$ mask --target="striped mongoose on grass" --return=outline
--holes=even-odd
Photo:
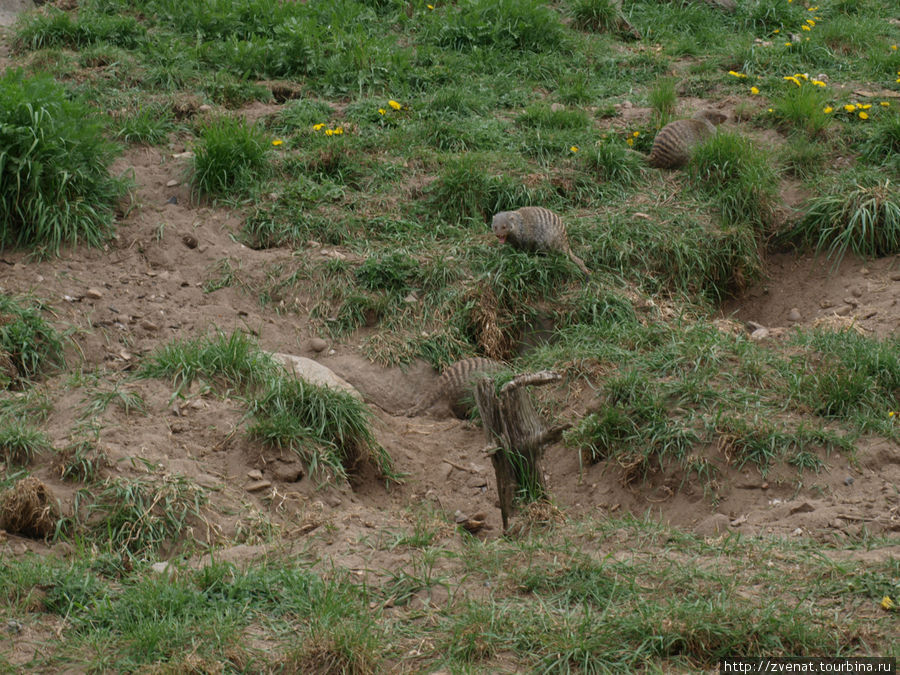
[[[716,126],[728,119],[726,114],[714,110],[704,110],[695,114],[692,118],[673,121],[662,128],[655,137],[648,161],[650,166],[658,168],[677,168],[687,163],[690,158],[693,147],[711,137],[716,132]]]
[[[474,357],[459,361],[445,368],[438,380],[436,388],[422,396],[413,407],[406,412],[406,416],[411,417],[426,411],[441,399],[447,400],[453,413],[457,418],[464,419],[468,417],[473,408],[473,380],[480,375],[493,373],[503,369],[504,365],[498,361],[481,357]]]
[[[493,216],[492,229],[501,244],[508,241],[514,248],[526,251],[556,251],[566,254],[588,276],[590,272],[582,260],[571,251],[566,230],[559,216],[550,210],[540,207],[523,207],[517,210],[500,212]]]

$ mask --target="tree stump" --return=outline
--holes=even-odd
[[[541,466],[541,460],[546,446],[558,440],[564,430],[572,425],[566,424],[548,428],[533,405],[526,387],[544,385],[561,380],[559,374],[549,371],[521,374],[505,384],[497,396],[493,381],[486,377],[479,378],[476,386],[475,395],[484,427],[488,446],[485,451],[490,455],[496,478],[504,533],[508,528],[508,522],[517,492],[530,502],[547,496]]]

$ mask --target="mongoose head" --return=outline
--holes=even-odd
[[[521,215],[514,211],[503,211],[494,215],[492,221],[492,230],[497,237],[501,244],[505,242],[508,236],[519,228],[521,219]]]
[[[716,110],[709,109],[705,109],[696,113],[694,117],[698,119],[705,119],[714,125],[718,125],[727,120],[728,118],[727,114]]]

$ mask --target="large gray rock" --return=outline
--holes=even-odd
[[[350,384],[325,366],[312,359],[281,353],[271,353],[274,359],[285,366],[300,378],[316,385],[324,386],[351,394],[357,399],[362,400],[360,393]]]
[[[14,24],[18,15],[21,12],[35,9],[35,3],[31,0],[0,0],[0,26],[8,26]]]

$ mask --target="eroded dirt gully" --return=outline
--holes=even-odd
[[[385,369],[363,358],[356,343],[329,343],[321,353],[311,348],[315,332],[302,312],[278,314],[240,284],[205,293],[202,285],[217,275],[216,265],[225,258],[246,282],[263,278],[268,267],[297,265],[299,256],[328,255],[322,248],[251,250],[235,239],[241,220],[234,212],[193,203],[184,180],[187,160],[173,158],[183,148],[130,150],[114,167],[134,171],[134,202],[106,250],[71,247],[56,258],[31,261],[26,253],[7,251],[0,256],[0,286],[5,293],[34,295],[50,303],[55,327],[70,332],[69,370],[42,383],[55,407],[45,427],[57,449],[69,444],[92,386],[107,391],[115,384],[142,394],[149,414],[126,414],[112,405],[100,418],[100,443],[112,461],[107,476],[183,475],[210,491],[206,520],[190,533],[199,540],[238,542],[234,556],[253,556],[275,525],[287,546],[303,546],[306,535],[328,524],[327,535],[315,538],[323,554],[346,566],[364,565],[360,551],[347,544],[409,526],[423,512],[415,506],[426,502],[451,522],[455,511],[488,514],[484,537],[500,536],[500,519],[491,464],[483,454],[483,432],[471,424],[438,415],[410,419],[399,415],[438,376],[424,363]],[[558,444],[550,448],[545,460],[549,488],[564,514],[579,517],[631,512],[711,536],[724,532],[798,534],[820,538],[899,531],[900,452],[894,443],[862,440],[856,466],[837,454],[827,458],[827,471],[801,476],[784,466],[763,479],[756,471],[721,470],[717,503],[692,479],[658,474],[645,483],[624,484],[614,462],[581,467],[577,452]],[[406,476],[404,484],[388,488],[374,475],[365,475],[353,486],[317,487],[294,458],[250,444],[239,429],[244,409],[235,401],[193,388],[186,400],[173,404],[171,382],[127,379],[140,357],[172,339],[202,336],[215,328],[227,333],[240,328],[255,334],[264,349],[319,359],[360,391],[376,415],[376,435]],[[848,257],[835,269],[827,259],[781,255],[769,260],[769,278],[723,312],[734,320],[759,322],[770,330],[766,340],[781,340],[792,327],[836,315],[843,322],[855,317],[861,329],[882,336],[897,329],[898,257],[864,262]],[[43,456],[32,469],[71,510],[74,488],[60,480],[55,458]],[[45,544],[11,535],[1,545],[6,552],[47,551]],[[570,391],[566,418],[577,420],[594,393]],[[248,491],[261,478],[266,488]]]

